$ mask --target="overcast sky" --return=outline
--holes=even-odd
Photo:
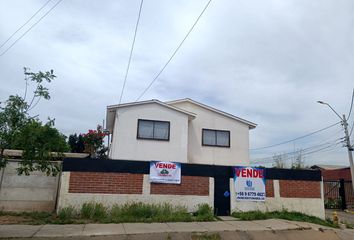
[[[348,114],[354,80],[354,0],[293,0],[263,1],[213,0],[204,14],[178,53],[149,91],[143,96],[142,100],[150,99],[171,100],[188,97],[259,124],[257,128],[250,131],[250,146],[256,148],[271,145],[301,136],[338,122],[339,118],[327,107],[315,102],[321,100],[328,102],[341,114]],[[52,97],[50,101],[43,101],[32,111],[33,115],[40,114],[42,121],[49,117],[56,119],[56,127],[65,134],[82,133],[95,128],[105,117],[106,105],[118,104],[138,12],[140,0],[113,1],[63,0],[55,9],[0,58],[0,101],[5,100],[11,94],[23,94],[25,85],[23,67],[29,67],[33,71],[54,69],[57,79],[48,86]],[[184,37],[204,7],[208,0],[145,0],[143,7],[129,75],[122,102],[134,101],[158,72]],[[332,146],[344,134],[339,124],[318,134],[279,146],[250,152],[251,160],[305,148],[305,164],[332,164],[349,165],[346,149],[340,144]],[[0,0],[0,43],[4,42],[16,29],[28,20],[47,0]],[[52,0],[35,18],[10,41],[0,49],[1,53],[58,1]],[[353,125],[354,112],[348,122]]]

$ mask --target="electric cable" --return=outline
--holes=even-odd
[[[342,140],[331,145],[323,147],[319,149],[313,150],[309,152],[306,152],[300,154],[303,156],[310,155],[316,153],[322,152],[327,149],[335,149],[337,145],[343,142]],[[264,160],[262,160],[252,161],[252,164],[267,163],[265,164],[273,163],[275,162],[274,158],[272,161]],[[293,158],[292,156],[288,156],[284,158],[281,158],[281,161],[284,162],[294,159]],[[281,155],[279,156],[285,156],[285,154]],[[302,150],[298,151],[296,152],[302,152],[300,151]]]
[[[6,53],[19,41],[31,30],[44,18],[60,3],[64,0],[59,0],[56,4],[51,7],[42,17],[33,24],[32,24],[30,28],[26,31],[18,38],[7,48],[0,54],[0,57],[4,55]]]
[[[119,100],[119,104],[117,105],[120,105],[122,100],[123,94],[127,80],[128,75],[130,67],[133,51],[134,49],[137,32],[140,20],[143,3],[143,0],[141,0],[138,16],[135,28],[133,39],[130,52],[129,58],[125,74],[123,85],[120,96]]]
[[[136,99],[135,102],[140,100],[144,95],[151,87],[153,84],[159,77],[171,61],[179,50],[185,41],[193,30],[196,25],[208,7],[212,0],[209,0],[200,14],[184,38],[175,50],[171,56],[168,60],[156,75],[153,79],[144,90]]]
[[[315,131],[299,137],[289,140],[274,144],[267,146],[261,147],[250,149],[250,151],[255,151],[263,149],[270,148],[277,146],[278,146],[295,141],[301,139],[308,137],[315,134],[323,131],[333,127],[337,125],[342,122],[339,122],[335,123],[326,127]]]
[[[49,0],[41,6],[25,23],[21,26],[8,38],[0,45],[0,48],[2,48],[8,41],[28,23],[45,7],[48,3],[52,1],[53,0]]]
[[[302,149],[294,151],[284,153],[280,154],[274,154],[273,156],[265,157],[258,158],[251,160],[252,162],[261,161],[265,161],[272,160],[274,157],[274,155],[281,156],[291,156],[295,154],[301,152],[299,151],[306,152],[310,150],[313,150],[317,148],[330,145],[330,146],[335,144],[337,141],[343,139],[341,138],[337,138],[337,139],[330,141],[328,141],[324,143],[318,144]]]
[[[353,105],[354,97],[354,87],[353,90],[352,95],[350,108],[349,113],[347,119],[349,119],[351,114]]]

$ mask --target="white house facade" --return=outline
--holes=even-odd
[[[107,108],[107,128],[112,135],[109,156],[112,159],[118,159],[144,161],[172,161],[184,163],[219,165],[233,166],[236,165],[249,165],[249,130],[255,128],[256,124],[221,111],[190,99],[182,99],[169,102],[162,102],[157,100],[153,100],[109,106]]]

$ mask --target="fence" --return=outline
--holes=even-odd
[[[13,158],[18,158],[9,160],[7,166],[0,170],[0,211],[47,211],[51,212],[55,210],[58,190],[59,176],[54,177],[48,176],[44,173],[36,171],[35,172],[31,172],[29,176],[23,175],[18,175],[16,170],[19,160],[21,162],[22,150],[5,150],[4,154]],[[72,153],[63,153],[67,157],[83,158],[88,156],[88,154]]]
[[[29,176],[17,174],[17,165],[20,160],[9,160],[7,166],[0,171],[0,211],[53,211],[55,207],[58,185],[59,177],[48,176],[44,173],[40,172],[32,172]]]
[[[350,208],[354,208],[354,195],[351,181],[347,181],[343,179],[339,180],[333,181],[324,181],[324,190],[325,208],[330,209],[342,209],[342,210]]]
[[[189,211],[195,211],[197,204],[206,203],[213,207],[217,215],[227,215],[234,211],[249,211],[253,210],[268,211],[280,211],[284,209],[295,211],[324,218],[323,194],[322,189],[321,172],[313,170],[265,169],[266,185],[266,202],[246,202],[236,201],[233,180],[233,169],[229,166],[223,166],[181,163],[181,169],[182,175],[180,184],[166,184],[150,183],[149,178],[150,163],[146,161],[140,161],[68,158],[64,160],[62,178],[58,204],[58,208],[72,206],[79,209],[84,202],[100,202],[107,207],[128,202],[135,202],[156,203],[167,202],[173,205],[185,205]]]

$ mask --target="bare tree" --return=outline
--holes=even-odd
[[[304,150],[300,149],[294,154],[294,158],[293,159],[291,168],[294,169],[300,169],[305,168],[305,161],[303,153],[303,151]]]
[[[285,154],[274,154],[273,159],[274,162],[273,167],[280,168],[285,168],[285,160],[287,155]]]

